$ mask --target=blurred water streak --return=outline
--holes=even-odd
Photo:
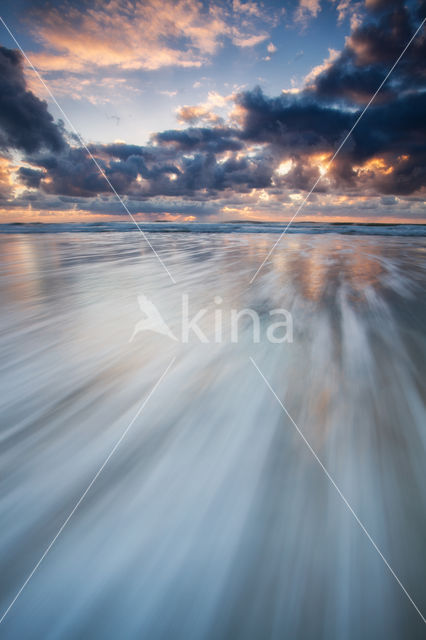
[[[177,361],[0,628],[0,638],[50,638],[314,639],[424,638],[425,626],[248,360],[253,356],[424,614],[426,610],[425,553],[426,526],[424,341],[425,303],[422,295],[426,264],[425,238],[378,237],[304,234],[287,236],[252,286],[247,283],[276,238],[267,234],[154,234],[151,240],[178,282],[175,288],[137,233],[12,234],[0,237],[1,471],[0,515],[2,524],[0,548],[1,610],[5,609],[173,356]],[[191,308],[215,308],[214,296],[221,296],[223,312],[248,306],[261,313],[280,306],[292,311],[294,326],[294,344],[252,344],[250,326],[240,333],[240,343],[200,344],[195,337],[186,345],[147,331],[128,342],[140,314],[136,295],[143,294],[155,303],[171,327],[179,327],[181,293],[189,294]]]

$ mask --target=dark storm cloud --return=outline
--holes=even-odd
[[[339,141],[344,133],[350,126],[353,116],[349,113],[334,108],[316,104],[310,97],[304,96],[299,99],[285,95],[274,98],[269,98],[264,95],[261,89],[257,87],[252,91],[241,93],[237,98],[237,102],[244,110],[243,130],[241,134],[241,138],[251,142],[269,143],[273,145],[286,148],[289,152],[308,151],[326,147]]]
[[[381,66],[360,67],[355,65],[353,53],[349,51],[344,51],[330,68],[317,78],[312,98],[324,102],[334,101],[349,104],[364,104],[368,102],[384,79],[388,70]],[[396,89],[387,83],[376,99],[376,104],[380,102],[390,102],[397,94]]]
[[[45,169],[46,173],[45,179],[41,183],[41,187],[46,193],[88,197],[105,190],[106,186],[106,182],[85,150],[81,148],[69,148],[61,154],[32,156],[30,159],[31,163]],[[99,165],[104,168],[102,160],[99,160]]]
[[[342,186],[354,186],[362,190],[367,186],[371,192],[400,195],[407,195],[421,190],[426,184],[426,130],[425,126],[426,94],[407,94],[389,104],[378,105],[368,111],[355,129],[348,144],[344,147],[334,164],[331,173]],[[371,168],[366,171],[354,170],[354,167],[362,167],[368,162],[378,158],[385,163],[387,171]]]
[[[366,21],[357,28],[347,40],[345,48],[333,64],[316,79],[315,97],[325,100],[344,100],[348,102],[367,103],[409,41],[419,24],[418,12],[425,18],[426,12],[424,8],[414,14],[401,2],[384,1],[367,2],[370,13]],[[391,101],[401,92],[416,89],[424,89],[426,78],[426,68],[424,64],[426,57],[426,37],[424,33],[419,33],[406,52],[378,97],[376,102]],[[421,4],[426,8],[426,3]]]
[[[154,136],[154,140],[162,144],[167,143],[174,144],[177,149],[188,152],[193,150],[217,153],[229,150],[237,151],[243,148],[243,144],[236,138],[236,133],[235,129],[215,127],[217,128],[190,128],[183,130],[170,130],[159,133]]]
[[[36,155],[29,158],[32,164],[42,167],[46,170],[45,178],[40,185],[46,193],[85,197],[90,197],[96,194],[111,193],[111,188],[104,176],[106,176],[117,192],[121,195],[142,190],[137,181],[138,175],[148,183],[158,181],[165,174],[180,174],[179,168],[170,163],[161,163],[152,162],[155,158],[155,153],[148,154],[151,160],[149,168],[142,155],[128,155],[128,149],[119,150],[118,146],[113,150],[114,158],[109,155],[110,145],[96,147],[97,151],[91,150],[104,174],[103,176],[85,149],[81,148],[69,148],[60,154],[48,155]],[[145,184],[144,188],[146,195],[151,195],[151,189],[147,189]],[[118,159],[121,154],[124,159]]]
[[[391,64],[395,61],[410,38],[414,30],[411,16],[409,11],[402,2],[385,1],[387,2],[371,2],[366,5],[371,12],[370,20],[364,24],[360,25],[351,35],[347,45],[355,54],[356,63],[364,65],[381,63]],[[419,47],[420,40],[414,44],[410,52],[406,52],[408,57],[413,56],[415,48]]]
[[[274,98],[266,97],[259,88],[239,95],[237,101],[244,111],[242,138],[248,141],[268,143],[271,147],[282,148],[294,161],[293,169],[285,177],[285,184],[294,188],[309,190],[319,173],[310,166],[309,154],[317,152],[332,153],[358,118],[361,108],[372,96],[418,26],[417,16],[413,14],[400,2],[370,0],[367,4],[370,13],[365,23],[353,32],[340,56],[316,80],[316,84],[295,97],[288,94]],[[426,131],[425,124],[426,102],[426,37],[421,33],[414,41],[391,78],[355,129],[334,163],[330,175],[337,189],[351,187],[384,193],[411,194],[426,186]],[[359,167],[376,157],[380,158],[386,171],[379,168],[360,171]]]
[[[215,155],[211,154],[198,154],[192,158],[182,158],[182,172],[175,182],[174,188],[181,190],[187,195],[199,190],[206,189],[212,193],[228,189],[232,189],[238,192],[245,192],[254,188],[263,188],[269,186],[271,181],[272,168],[258,159],[250,159],[246,157],[238,159],[233,157],[221,162],[217,161]]]
[[[308,158],[302,156],[302,157],[295,159],[293,168],[285,177],[284,182],[285,186],[293,190],[309,191],[318,178],[319,176],[319,172],[318,168],[310,163]],[[319,183],[315,190],[316,193],[320,193],[327,190],[324,184]]]
[[[332,173],[345,184],[351,183],[361,188],[367,187],[380,193],[409,194],[420,190],[426,186],[426,68],[424,64],[426,57],[426,37],[423,30],[415,39],[396,68],[385,87],[357,126],[334,166]],[[333,64],[317,78],[314,94],[321,101],[343,100],[350,104],[356,103],[365,104],[371,97],[418,27],[419,19],[426,15],[424,1],[415,14],[399,1],[370,0],[367,4],[370,14],[366,21],[352,33],[342,53]],[[353,171],[352,166],[360,165],[376,157],[383,159],[389,170],[385,172],[377,169],[359,173]]]
[[[138,156],[142,157],[150,155],[149,148],[137,145],[122,143],[112,143],[114,144],[98,145],[89,145],[90,151],[94,154],[102,153],[121,160],[127,160],[131,156]]]
[[[404,95],[390,104],[378,105],[367,112],[352,134],[352,143],[349,147],[348,152],[355,161],[361,161],[383,153],[402,154],[417,154],[426,150],[426,129],[425,124],[426,102],[426,93]]]
[[[22,55],[17,51],[0,46],[0,147],[4,149],[16,149],[30,153],[45,148],[57,152],[63,149],[65,145],[62,131],[54,121],[47,109],[47,104],[35,96],[32,92],[27,90],[23,73]]]
[[[218,160],[214,153],[199,152],[190,155],[174,152],[176,164],[162,161],[162,150],[158,148],[158,159],[155,154],[156,146],[151,149],[150,159],[146,161],[139,155],[127,155],[126,160],[117,160],[106,155],[106,148],[98,147],[97,161],[118,194],[145,199],[161,196],[195,197],[202,192],[206,198],[225,190],[233,190],[237,192],[246,192],[253,189],[271,186],[271,177],[274,169],[272,157],[264,155],[258,157],[250,158],[244,156],[238,159],[233,156],[227,159]],[[20,173],[21,182],[27,186],[35,186],[37,182],[44,193],[78,197],[92,197],[97,194],[109,194],[112,190],[85,150],[71,148],[60,154],[30,156],[31,165],[43,168],[44,172],[33,169],[21,168]],[[120,154],[120,150],[116,149],[116,156]]]
[[[156,167],[151,171],[147,184],[135,188],[135,193],[143,193],[147,197],[164,195],[193,197],[198,193],[203,192],[212,196],[224,190],[231,189],[237,192],[246,192],[254,188],[263,188],[270,185],[273,168],[266,162],[244,157],[238,159],[234,157],[218,161],[214,153],[197,153],[190,156],[183,155],[177,158],[179,162],[179,168],[167,165]]]
[[[40,186],[40,182],[44,175],[44,171],[33,169],[26,167],[20,167],[18,172],[21,183],[30,188],[37,188]]]
[[[292,170],[280,182],[280,186],[308,191],[319,175],[318,168],[311,163],[310,154],[332,153],[359,115],[359,111],[347,111],[323,104],[315,104],[311,93],[298,98],[283,96],[268,98],[259,88],[238,95],[237,102],[244,112],[241,129],[227,129],[225,136],[223,128],[178,130],[160,133],[155,136],[156,145],[144,147],[123,144],[99,145],[91,149],[105,173],[119,194],[146,199],[160,196],[198,198],[201,192],[204,198],[214,198],[224,191],[244,192],[272,187],[274,172],[282,158],[291,157],[294,162]],[[341,152],[330,173],[335,188],[361,187],[382,193],[408,194],[417,191],[426,183],[424,150],[426,145],[424,114],[426,110],[426,94],[408,93],[390,103],[373,105],[360,122]],[[46,193],[85,197],[109,193],[110,188],[85,150],[78,148],[69,148],[60,154],[31,157],[33,164],[46,170],[48,179],[40,183]],[[382,175],[378,170],[360,174],[353,167],[362,165],[374,157],[384,158],[385,164],[395,166],[393,173]],[[317,190],[325,190],[323,184]],[[225,150],[230,157],[223,156]],[[248,151],[255,145],[255,151]],[[23,173],[24,182],[29,186]]]

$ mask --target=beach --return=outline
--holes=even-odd
[[[138,230],[106,223],[97,225],[6,225],[0,235],[1,313],[0,328],[1,435],[0,562],[2,612],[9,605],[121,437],[126,434],[10,610],[1,630],[7,638],[135,638],[220,639],[299,638],[332,639],[423,638],[424,624],[412,601],[425,613],[426,455],[424,363],[426,359],[424,282],[426,266],[426,228],[413,226],[297,227],[285,235],[253,282],[249,283],[283,228],[220,225],[207,228],[152,224],[144,232],[175,280],[174,284]],[[133,333],[141,318],[140,295],[154,303],[174,337],[148,330]],[[280,308],[291,314],[292,330],[285,341],[271,342],[265,337],[271,310]],[[251,309],[259,316],[260,338],[256,341],[251,321],[241,321],[237,340],[230,340],[231,310]],[[190,316],[206,309],[199,323],[205,342],[193,330],[182,340],[182,296],[187,296]],[[221,333],[217,329],[217,310],[221,311]]]

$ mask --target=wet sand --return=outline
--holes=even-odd
[[[252,286],[248,283],[277,236],[270,234],[151,234],[151,239],[178,283],[174,286],[138,233],[13,234],[0,237],[0,285],[2,308],[0,323],[1,443],[0,551],[1,611],[5,610],[95,474],[171,360],[175,362],[0,627],[1,638],[96,638],[269,639],[332,640],[424,638],[425,624],[248,358],[254,359],[421,611],[426,613],[426,455],[424,363],[426,359],[424,283],[426,256],[425,238],[294,234],[285,238]],[[194,334],[187,344],[147,331],[128,341],[141,316],[136,297],[143,294],[155,303],[170,327],[179,335],[182,293],[188,295],[190,310],[219,308],[213,297],[220,296],[224,320],[224,342],[215,343],[212,322],[201,323],[210,343],[202,345]],[[272,344],[263,338],[253,345],[251,325],[243,325],[237,345],[230,342],[227,320],[231,309],[254,308],[265,325],[270,308],[285,307],[293,317],[293,343]]]

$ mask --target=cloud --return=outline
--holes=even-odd
[[[176,90],[160,90],[159,93],[166,96],[171,98],[172,97],[176,96],[178,93],[178,91]]]
[[[59,6],[51,6],[38,13],[36,36],[46,48],[45,52],[33,55],[36,64],[43,70],[64,70],[83,71],[89,63],[93,68],[100,67],[118,66],[123,69],[147,69],[152,70],[167,66],[196,67],[205,62],[205,56],[213,54],[219,45],[219,40],[227,28],[221,13],[213,8],[204,13],[199,2],[179,0],[172,6],[156,0],[135,4],[110,0],[106,2],[92,2],[87,10],[80,10],[66,2]],[[178,44],[180,40],[185,41],[185,47]]]
[[[361,1],[357,2],[353,2],[353,0],[333,0],[337,4],[336,8],[338,15],[338,25],[341,25],[346,18],[350,17],[350,24],[352,31],[359,27],[362,22],[362,17],[364,5]]]
[[[117,192],[125,196],[143,199],[159,197],[181,197],[202,200],[217,199],[223,191],[242,194],[257,189],[309,190],[320,174],[324,172],[332,153],[356,119],[357,113],[314,102],[311,91],[295,97],[287,95],[269,98],[258,88],[240,93],[235,99],[243,114],[239,127],[211,126],[169,130],[154,134],[151,144],[144,146],[119,144],[91,146],[91,151],[96,157]],[[390,105],[376,105],[367,112],[317,191],[374,194],[409,194],[421,192],[426,183],[426,159],[423,120],[426,107],[426,94],[401,96]],[[30,158],[31,165],[39,167],[41,174],[25,171],[20,172],[21,182],[32,187],[37,179],[44,193],[86,198],[109,193],[109,187],[83,148],[70,148],[60,154],[38,154]]]
[[[65,147],[65,143],[62,131],[48,111],[46,103],[27,90],[23,73],[23,62],[21,54],[17,51],[0,46],[0,149],[15,149],[29,153],[44,148],[54,151],[59,151]]]
[[[420,63],[424,58],[424,35],[419,38],[381,95],[369,108],[326,175],[327,165],[334,152],[387,72],[389,51],[403,48],[407,28],[409,38],[415,27],[414,15],[396,2],[385,5],[377,1],[369,9],[363,24],[353,29],[341,53],[330,50],[329,57],[308,76],[306,86],[296,92],[267,97],[260,88],[239,91],[231,96],[210,92],[202,104],[180,106],[177,114],[181,127],[155,133],[147,144],[142,146],[123,143],[91,144],[90,149],[118,193],[139,212],[158,211],[159,201],[168,206],[170,215],[191,215],[200,207],[200,215],[210,215],[226,208],[227,215],[249,215],[250,211],[277,211],[300,201],[320,175],[324,176],[316,190],[316,202],[347,215],[351,205],[367,208],[369,197],[379,213],[386,207],[401,212],[404,203],[418,201],[416,215],[426,194],[426,136],[424,124],[426,109],[426,79]],[[8,100],[14,105],[21,98],[35,100],[27,135],[16,138],[14,126],[1,128],[3,147],[20,150],[26,162],[16,173],[7,165],[3,172],[0,165],[0,192],[8,195],[7,206],[51,206],[54,201],[61,211],[75,202],[77,207],[120,214],[118,203],[113,204],[110,188],[85,150],[78,146],[78,140],[66,144],[63,130],[53,122],[45,104],[28,91],[22,73],[22,64],[17,53],[1,49],[4,71],[2,79]],[[0,124],[13,117],[0,101]],[[375,30],[379,23],[386,32]],[[386,48],[377,47],[377,40]]]
[[[314,82],[316,78],[326,70],[328,70],[339,56],[339,51],[329,48],[328,50],[329,54],[327,58],[324,59],[322,63],[314,67],[306,76],[304,81],[306,85],[310,85]]]
[[[168,130],[155,134],[154,139],[157,143],[171,145],[175,150],[190,151],[194,150],[212,153],[220,153],[230,150],[241,150],[243,146],[242,142],[236,138],[235,130],[231,128],[220,127],[210,128],[206,127],[202,128],[191,127],[184,130]]]
[[[209,122],[213,124],[217,124],[223,122],[222,118],[205,107],[201,105],[197,106],[190,106],[186,105],[178,108],[177,113],[178,122],[192,125],[197,123],[201,121],[205,123]]]
[[[202,103],[193,106],[187,105],[182,106],[177,109],[177,118],[180,123],[192,125],[198,123],[219,125],[224,123],[224,116],[229,115],[229,112],[232,107],[233,95],[223,95],[215,91],[209,91],[206,100]],[[214,110],[219,110],[221,115],[217,114]]]
[[[316,89],[316,94],[319,98],[328,100],[333,99],[345,100],[349,104],[354,103],[365,104],[372,96],[408,42],[418,24],[417,19],[400,1],[379,2],[370,0],[367,5],[371,12],[362,24],[356,27],[347,39],[345,47],[339,56],[319,74],[313,79]],[[426,70],[420,61],[426,58],[426,36],[422,32],[414,40],[395,69],[390,79],[378,96],[377,101],[391,101],[404,92],[410,92],[414,90],[423,90],[426,82]]]
[[[336,58],[333,64],[325,64],[323,70],[315,69],[307,76],[308,84],[314,88],[315,95],[318,99],[327,101],[336,100],[350,104],[366,104],[370,99],[384,79],[387,71],[381,67],[370,65],[366,68],[354,65],[353,57],[350,51],[346,50]],[[387,83],[377,98],[377,102],[389,101],[397,97],[391,83]]]
[[[283,147],[291,151],[304,151],[324,148],[331,144],[335,144],[349,126],[353,118],[352,114],[347,113],[331,107],[319,105],[307,95],[300,99],[286,93],[274,98],[267,98],[259,87],[253,90],[241,93],[237,97],[237,102],[244,112],[242,137],[247,140],[268,143],[276,147]]]
[[[159,197],[191,198],[198,201],[217,199],[222,192],[247,193],[254,189],[308,190],[325,168],[332,152],[357,115],[313,104],[308,99],[268,98],[258,89],[241,95],[239,100],[245,113],[242,128],[208,127],[166,131],[155,134],[152,144],[144,147],[123,144],[99,145],[91,148],[109,179],[119,194],[141,200]],[[316,190],[372,194],[409,194],[421,191],[426,183],[424,141],[419,137],[426,100],[423,96],[412,96],[410,105],[405,97],[390,110],[382,106],[371,112],[353,136],[347,149],[342,152],[327,178]],[[85,198],[109,195],[110,189],[85,151],[76,147],[60,154],[36,156],[29,160],[41,170],[20,170],[20,178],[25,185],[34,187],[39,182],[41,191],[47,194]],[[285,172],[279,170],[286,157],[291,159]],[[401,120],[400,115],[410,116]]]
[[[294,16],[295,22],[306,23],[308,19],[316,17],[321,10],[320,0],[299,0],[299,4],[295,12]]]
[[[248,14],[246,15],[255,16],[261,19],[262,15],[262,10],[260,6],[255,2],[249,1],[243,2],[240,0],[233,0],[233,11],[237,13]]]
[[[235,34],[232,40],[235,45],[239,47],[244,48],[253,47],[265,41],[269,37],[269,33],[262,33],[258,34],[251,34],[253,35],[245,34]]]
[[[397,58],[409,40],[412,33],[411,17],[407,8],[398,2],[394,3],[390,2],[382,6],[387,7],[378,20],[361,25],[352,33],[347,42],[347,47],[353,53],[355,64],[359,65],[384,64],[391,65]],[[422,43],[422,36],[414,44],[414,49],[418,48]],[[407,52],[409,59],[413,54],[413,49]],[[374,7],[377,11],[380,6],[377,2]]]
[[[27,187],[35,189],[39,187],[41,180],[44,176],[44,172],[37,169],[33,169],[29,167],[20,167],[18,173],[21,183]]]
[[[8,199],[12,194],[12,178],[13,172],[11,164],[8,158],[0,158],[0,204],[4,205],[3,201]]]
[[[268,38],[268,34],[262,28],[259,32],[259,21],[268,21],[268,15],[264,19],[258,6],[254,3],[234,3],[234,9],[231,13],[226,6],[212,2],[203,3],[198,0],[174,0],[165,3],[161,0],[148,0],[136,3],[117,0],[90,0],[80,8],[76,4],[64,0],[54,3],[50,1],[32,11],[33,32],[44,49],[31,55],[34,64],[43,71],[60,71],[84,73],[100,68],[117,67],[123,70],[154,70],[169,66],[178,67],[200,67],[223,46],[224,39],[229,38],[237,47],[253,47]]]

